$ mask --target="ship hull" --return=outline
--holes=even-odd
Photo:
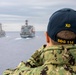
[[[5,37],[5,31],[1,30],[3,31],[0,31],[0,37]]]
[[[21,37],[24,38],[31,38],[35,37],[35,34],[29,35],[20,34]]]

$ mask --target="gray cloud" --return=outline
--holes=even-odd
[[[28,19],[30,23],[35,25],[37,31],[38,30],[40,25],[40,29],[42,26],[43,29],[47,29],[45,28],[48,22],[48,20],[52,13],[59,9],[64,8],[72,8],[76,10],[76,6],[75,8],[76,4],[76,1],[74,0],[3,0],[1,1],[0,2],[0,20],[3,24],[7,25],[5,24],[8,24],[7,27],[7,29],[5,28],[7,31],[8,29],[9,24],[10,26],[10,23],[14,24],[14,25],[10,27],[10,28],[17,24],[19,24],[19,26],[23,24],[25,19]]]

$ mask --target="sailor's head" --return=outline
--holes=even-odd
[[[61,9],[53,13],[49,20],[49,22],[47,28],[47,35],[54,41],[58,43],[58,42],[64,44],[72,44],[76,43],[76,11],[72,9],[68,8],[65,8]]]

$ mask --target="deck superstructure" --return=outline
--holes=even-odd
[[[34,26],[30,25],[28,25],[28,20],[26,20],[25,23],[26,24],[21,27],[21,31],[20,35],[22,38],[33,37],[35,36],[35,30]]]

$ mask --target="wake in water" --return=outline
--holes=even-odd
[[[33,39],[31,38],[15,38],[15,40],[19,40],[23,39],[27,40],[28,39]]]
[[[21,40],[23,38],[15,38],[15,40]]]

